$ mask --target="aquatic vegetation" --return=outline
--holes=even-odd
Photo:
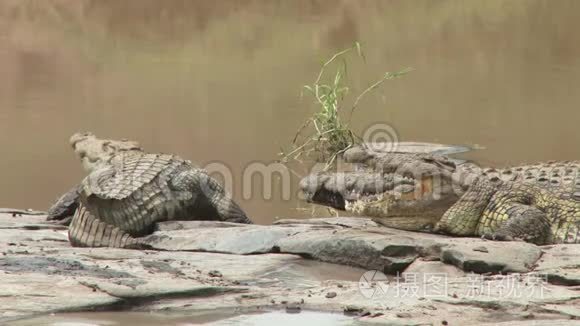
[[[345,57],[354,51],[361,60],[365,59],[360,43],[356,42],[353,46],[336,53],[323,63],[315,81],[311,84],[302,86],[305,92],[313,97],[318,108],[304,123],[297,131],[293,140],[291,150],[287,152],[283,150],[280,154],[282,163],[292,160],[300,160],[304,158],[326,163],[326,168],[330,167],[335,162],[338,155],[354,145],[361,142],[361,138],[349,127],[353,114],[357,108],[361,99],[387,81],[400,77],[412,70],[408,68],[395,72],[387,72],[365,89],[354,97],[349,97],[349,87],[344,80],[347,74],[347,62]],[[327,69],[334,65],[338,65],[334,73],[328,78]]]

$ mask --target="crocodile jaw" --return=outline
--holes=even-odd
[[[452,196],[437,200],[432,200],[427,197],[414,199],[412,198],[406,198],[395,192],[387,192],[373,197],[369,197],[353,200],[345,200],[345,211],[350,212],[357,216],[372,217],[373,221],[383,226],[412,231],[423,231],[428,232],[433,231],[436,225],[440,220],[446,209],[452,205],[457,199]]]
[[[307,201],[328,206],[349,212],[357,216],[373,217],[376,222],[382,225],[395,228],[414,231],[431,231],[447,209],[457,201],[458,197],[452,189],[450,180],[428,176],[418,179],[399,175],[361,174],[352,173],[346,176],[341,174],[342,181],[336,176],[340,174],[325,174],[311,175],[301,181],[301,187]],[[378,186],[372,184],[375,175]],[[373,192],[374,188],[380,191]]]
[[[89,132],[82,133],[76,133],[71,136],[69,141],[75,153],[80,160],[83,167],[89,173],[108,165],[113,157],[120,152],[132,151],[139,152],[143,151],[139,143],[135,141],[125,140],[119,140],[101,139]]]

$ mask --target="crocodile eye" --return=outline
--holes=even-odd
[[[106,141],[102,143],[102,151],[106,153],[111,153],[116,151],[116,148],[112,145],[110,141]]]

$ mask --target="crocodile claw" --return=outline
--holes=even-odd
[[[500,233],[496,232],[497,233],[486,233],[480,237],[483,239],[495,241],[524,241],[523,239],[516,237],[511,236],[504,233]]]

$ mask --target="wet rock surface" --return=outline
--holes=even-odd
[[[457,324],[490,322],[497,323],[542,321],[567,324],[580,316],[580,245],[555,245],[542,247],[520,242],[502,243],[473,238],[451,238],[433,234],[408,232],[380,227],[370,220],[362,218],[331,218],[277,221],[273,226],[247,225],[205,221],[160,223],[155,233],[146,239],[156,250],[141,251],[106,248],[70,248],[64,226],[47,223],[43,214],[27,215],[25,211],[5,209],[0,217],[0,323],[22,324],[28,318],[53,313],[119,310],[138,312],[168,312],[185,315],[207,311],[234,311],[238,314],[275,311],[297,314],[319,311],[345,314],[356,324]]]
[[[452,264],[467,272],[482,273],[525,273],[531,271],[542,254],[541,248],[529,243],[521,242],[494,242],[488,241],[483,245],[478,241],[474,241],[474,239],[453,239],[451,245],[443,248],[441,258],[443,262]]]

